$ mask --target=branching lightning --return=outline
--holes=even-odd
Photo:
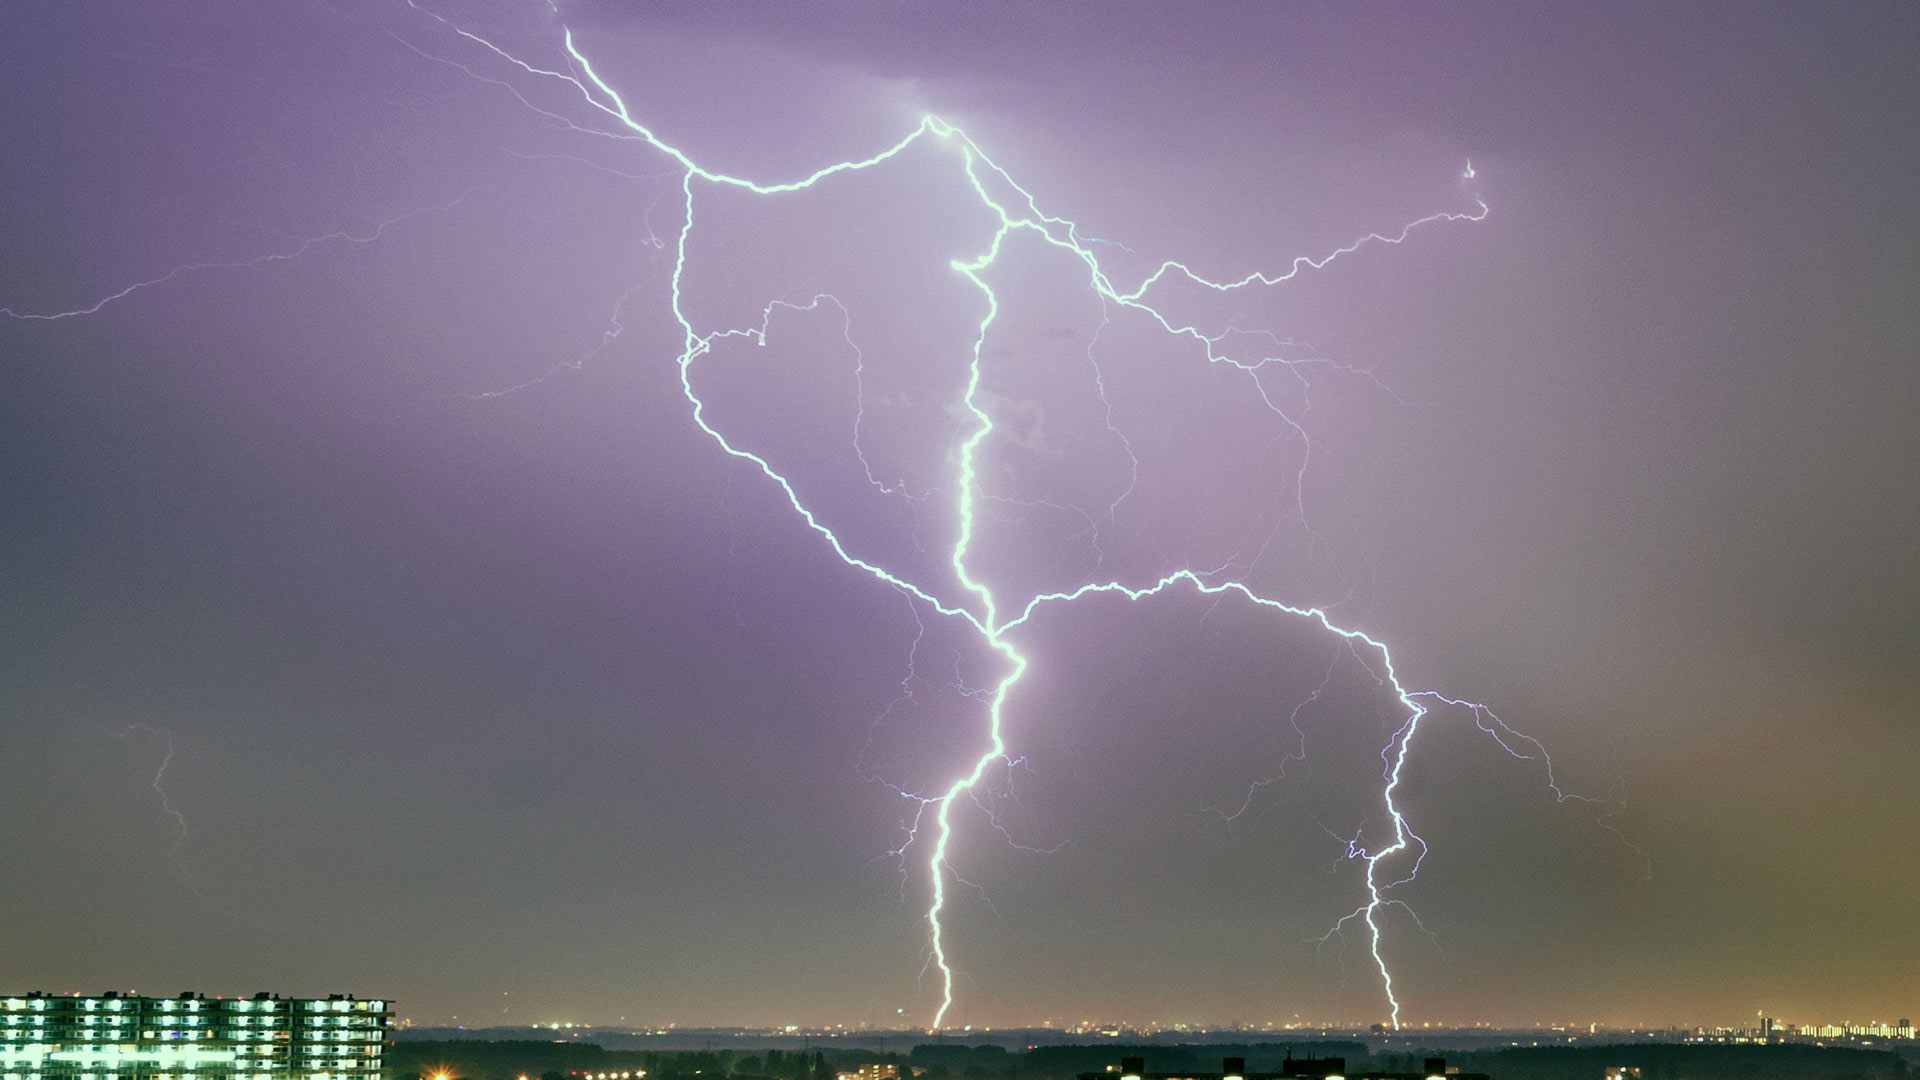
[[[1297,607],[1259,595],[1242,583],[1181,569],[1141,588],[1110,580],[1031,597],[1008,618],[991,586],[976,576],[967,559],[975,538],[979,451],[996,427],[981,399],[982,353],[1000,303],[983,273],[996,262],[1009,235],[1022,229],[1081,261],[1089,284],[1105,302],[1146,314],[1168,334],[1198,343],[1209,363],[1232,363],[1246,371],[1270,409],[1290,425],[1298,425],[1268,398],[1255,366],[1231,360],[1219,347],[1232,330],[1210,335],[1194,325],[1173,320],[1145,300],[1151,289],[1172,275],[1219,292],[1279,284],[1371,243],[1400,244],[1418,227],[1432,223],[1483,220],[1489,209],[1482,201],[1474,213],[1446,212],[1421,217],[1391,234],[1372,233],[1318,258],[1297,256],[1282,273],[1255,272],[1225,283],[1204,277],[1182,262],[1168,259],[1130,290],[1116,286],[1091,245],[1102,242],[1080,237],[1073,222],[1042,213],[1032,195],[989,158],[966,133],[931,114],[900,141],[871,157],[829,165],[796,182],[765,184],[709,170],[635,120],[619,93],[599,76],[567,31],[564,45],[578,73],[541,70],[514,59],[521,69],[573,83],[592,106],[683,167],[684,212],[672,280],[672,308],[685,336],[680,358],[681,385],[697,424],[728,454],[748,461],[782,489],[793,509],[850,566],[916,598],[943,615],[966,621],[1007,664],[987,708],[987,745],[964,774],[920,806],[909,842],[916,840],[920,815],[931,807],[933,839],[925,864],[932,895],[926,915],[929,953],[941,980],[941,1001],[929,1026],[939,1029],[953,1004],[954,976],[943,919],[950,883],[958,882],[949,860],[955,801],[975,790],[994,764],[1010,761],[1002,724],[1008,696],[1031,664],[1009,636],[1045,607],[1100,593],[1119,593],[1135,601],[1180,586],[1211,595],[1234,595],[1260,607],[1317,622],[1323,629],[1367,650],[1406,712],[1406,719],[1382,753],[1386,768],[1382,797],[1393,825],[1392,842],[1370,851],[1353,844],[1352,855],[1365,861],[1365,901],[1350,918],[1362,919],[1395,1027],[1401,1008],[1382,947],[1381,913],[1391,889],[1412,879],[1427,846],[1410,828],[1395,801],[1408,754],[1428,709],[1419,695],[1402,685],[1385,644],[1360,631],[1339,626],[1319,607]],[[956,578],[972,599],[963,605],[939,599],[931,590],[851,553],[836,534],[804,504],[793,484],[765,458],[739,447],[706,419],[706,404],[694,389],[691,368],[721,338],[749,332],[764,340],[766,329],[699,331],[682,308],[681,286],[696,222],[696,183],[736,187],[767,196],[803,190],[839,174],[881,166],[921,139],[943,139],[958,149],[967,181],[979,202],[999,219],[998,227],[980,255],[952,260],[951,268],[976,286],[984,300],[962,402],[973,428],[960,444],[953,487],[958,536],[948,560]],[[1384,867],[1402,853],[1418,849],[1412,869],[1390,880]],[[1439,700],[1473,709],[1477,718],[1493,715],[1475,703]],[[1001,200],[988,187],[995,180],[1015,197]]]
[[[1271,395],[1261,373],[1274,363],[1300,377],[1294,360],[1233,358],[1230,339],[1256,333],[1230,327],[1213,333],[1160,309],[1149,297],[1171,280],[1219,293],[1277,286],[1369,245],[1398,245],[1423,226],[1485,220],[1489,207],[1476,199],[1474,211],[1431,213],[1393,230],[1373,232],[1317,257],[1297,256],[1279,270],[1217,281],[1171,258],[1131,285],[1117,284],[1097,248],[1132,251],[1117,241],[1082,235],[1072,221],[1043,213],[1034,198],[958,127],[927,114],[904,136],[868,157],[831,163],[793,181],[761,182],[709,169],[638,121],[618,91],[600,76],[566,29],[564,68],[540,67],[410,0],[408,5],[468,43],[513,71],[498,77],[396,40],[423,57],[505,90],[525,106],[577,133],[639,143],[670,160],[681,196],[678,233],[664,242],[648,224],[648,243],[671,247],[670,311],[681,330],[678,379],[693,422],[726,454],[752,466],[782,493],[788,506],[848,567],[907,596],[918,621],[921,607],[970,630],[1003,667],[990,686],[960,690],[985,702],[985,745],[945,788],[922,794],[895,788],[913,812],[895,856],[920,851],[930,897],[925,914],[928,971],[938,974],[941,998],[928,1026],[940,1029],[954,1004],[955,969],[944,919],[951,887],[967,884],[951,864],[955,802],[974,798],[991,770],[1016,764],[1003,732],[1009,697],[1034,662],[1019,646],[1020,631],[1047,611],[1093,596],[1112,595],[1135,601],[1182,590],[1312,623],[1341,643],[1395,698],[1403,718],[1381,751],[1380,801],[1392,826],[1386,843],[1367,846],[1357,834],[1344,842],[1347,857],[1364,865],[1364,891],[1357,906],[1328,931],[1329,938],[1361,924],[1394,1027],[1400,1024],[1401,1005],[1383,946],[1382,912],[1405,903],[1392,892],[1413,879],[1428,851],[1399,806],[1403,775],[1425,721],[1438,708],[1462,710],[1510,756],[1545,762],[1547,783],[1560,801],[1586,798],[1563,791],[1542,744],[1508,726],[1483,704],[1405,686],[1384,641],[1335,621],[1324,606],[1298,606],[1265,596],[1220,570],[1177,569],[1143,585],[1105,579],[1016,599],[1002,595],[974,564],[978,506],[989,498],[978,471],[982,452],[997,428],[982,386],[983,352],[1001,305],[987,275],[1014,234],[1036,239],[1075,261],[1105,310],[1135,311],[1210,364],[1225,364],[1245,374],[1267,409],[1304,439],[1304,428]],[[764,345],[774,311],[837,308],[851,347],[851,315],[839,300],[821,294],[802,304],[771,300],[756,325],[702,329],[689,315],[682,295],[704,193],[724,188],[770,198],[811,189],[845,174],[881,169],[909,148],[936,142],[955,155],[968,189],[997,225],[975,253],[951,259],[950,267],[976,290],[981,304],[964,389],[954,405],[964,421],[947,490],[957,534],[945,560],[961,590],[957,597],[855,552],[804,499],[793,481],[766,457],[747,449],[710,420],[692,371],[720,342],[744,338]],[[134,284],[89,306],[45,315],[0,310],[16,319],[60,319],[97,312],[108,304],[196,269],[249,266],[292,257],[334,238],[366,243],[392,224],[387,221],[369,237],[340,233],[307,241],[294,251],[240,262],[191,264]],[[589,124],[535,104],[514,82],[526,78],[562,83],[600,118]],[[855,418],[854,447],[870,483],[888,493],[925,501],[935,493],[900,491],[902,480],[877,476],[860,448],[860,418]],[[1106,424],[1138,471],[1139,463],[1107,404]],[[1296,733],[1300,711],[1326,688],[1326,681],[1292,713]],[[915,677],[911,662],[901,692],[910,698]],[[1103,404],[1106,385],[1088,347]],[[1246,811],[1262,780],[1227,821]]]

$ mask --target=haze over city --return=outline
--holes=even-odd
[[[1882,1023],[1920,1013],[1920,591],[1918,223],[1920,6],[1856,5],[704,5],[193,2],[13,5],[0,14],[7,233],[0,290],[0,992],[362,993],[419,1027],[865,1030],[1564,1027],[1575,1031]]]

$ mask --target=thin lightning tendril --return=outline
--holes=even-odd
[[[136,731],[160,738],[164,743],[164,751],[148,785],[158,798],[164,813],[173,821],[174,837],[169,850],[169,860],[195,894],[200,895],[199,884],[181,857],[181,850],[188,836],[188,823],[184,814],[174,803],[169,793],[163,785],[168,771],[177,753],[172,731],[143,724],[129,724],[119,733],[123,739],[130,739]]]
[[[94,315],[106,308],[139,292],[165,284],[181,276],[210,270],[247,269],[295,260],[322,246],[337,243],[368,245],[382,240],[389,230],[402,223],[423,215],[451,211],[482,190],[471,188],[446,203],[413,210],[382,220],[364,233],[340,230],[305,238],[297,238],[297,245],[288,251],[272,252],[240,260],[212,260],[181,264],[153,277],[132,283],[83,307],[53,312],[24,312],[0,305],[0,314],[22,322],[52,322]]]

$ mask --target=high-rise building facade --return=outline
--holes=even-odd
[[[210,998],[189,992],[176,998],[153,998],[111,993],[95,996],[31,994],[0,997],[0,1080],[379,1080],[391,1014],[387,1002],[336,995],[323,999],[297,999],[259,993],[251,998]]]

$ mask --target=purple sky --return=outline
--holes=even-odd
[[[1892,1018],[1920,1012],[1920,436],[1919,8],[1914,5],[702,5],[646,15],[624,4],[445,6],[446,24],[396,3],[10,5],[0,16],[0,206],[0,923],[0,989],[379,993],[417,1022],[928,1023],[941,997],[925,961],[925,838],[896,860],[918,793],[939,792],[985,748],[982,699],[1005,672],[976,632],[845,566],[758,470],[721,452],[681,397],[671,293],[681,170],[581,100],[453,32],[476,32],[536,67],[564,67],[563,24],[642,123],[710,169],[776,182],[891,146],[930,110],[961,127],[1130,288],[1164,258],[1228,281],[1486,200],[1485,221],[1432,223],[1279,285],[1221,295],[1174,283],[1149,298],[1244,362],[1277,357],[1256,379],[1098,298],[1074,258],[1018,235],[986,275],[1000,305],[982,348],[976,570],[1001,598],[1206,569],[1388,641],[1405,684],[1481,701],[1550,748],[1567,802],[1455,709],[1425,719],[1398,801],[1432,853],[1379,919],[1406,1021],[1659,1023]],[[1311,622],[1179,590],[1051,608],[1010,636],[1033,664],[1004,711],[1014,767],[956,806],[947,924],[956,1022],[1384,1020],[1387,1004],[1361,934],[1321,938],[1365,897],[1348,839],[1385,843],[1379,753],[1403,718],[1369,661]],[[953,269],[993,237],[952,142],[925,141],[882,166],[777,198],[699,187],[680,304],[701,331],[769,325],[767,347],[731,338],[693,364],[710,422],[779,468],[852,550],[957,603],[955,469],[972,422],[960,403],[984,294]]]

